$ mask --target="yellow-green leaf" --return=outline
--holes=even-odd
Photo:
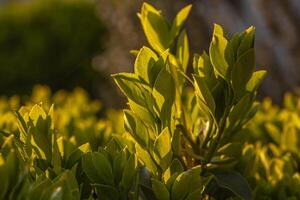
[[[173,21],[171,29],[171,38],[174,39],[178,34],[183,25],[187,18],[191,10],[192,6],[193,5],[187,5],[187,6],[182,9],[182,10],[178,12],[174,20]]]
[[[161,182],[155,179],[152,179],[152,189],[154,193],[157,200],[170,200],[170,195],[168,190],[166,186]]]
[[[215,26],[215,32],[212,39],[209,50],[210,58],[211,62],[214,67],[214,68],[219,75],[226,80],[228,80],[228,68],[229,66],[226,60],[226,57],[225,53],[227,46],[228,41],[227,40],[223,35],[219,34],[220,31],[217,28],[217,26]]]
[[[156,153],[160,158],[164,158],[171,150],[171,136],[168,128],[167,127],[159,134],[154,143],[154,150]]]
[[[142,47],[139,52],[135,61],[134,68],[135,73],[145,81],[145,82],[150,83],[150,75],[152,68],[154,65],[157,59],[158,59],[156,54],[150,49],[146,47]]]
[[[253,48],[252,48],[247,51],[241,56],[238,59],[235,65],[232,70],[232,85],[234,89],[235,92],[237,92],[246,86],[247,83],[250,79],[252,75],[255,68],[255,52]]]
[[[140,13],[138,13],[138,16],[141,22],[144,32],[149,43],[154,50],[160,53],[169,48],[170,42],[170,34],[169,25],[166,20],[161,14],[161,12],[157,10],[152,6],[146,3],[143,3],[142,8]]]
[[[183,30],[180,35],[178,39],[177,46],[177,50],[176,52],[177,56],[176,56],[178,60],[181,65],[181,70],[185,73],[188,65],[189,59],[189,44],[188,37],[185,30]]]

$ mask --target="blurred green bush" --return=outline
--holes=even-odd
[[[25,110],[32,109],[37,104],[46,110],[50,110],[51,106],[55,105],[55,116],[54,114],[55,127],[64,137],[69,138],[81,145],[88,140],[91,140],[91,147],[97,149],[98,145],[106,143],[112,134],[124,133],[123,124],[123,113],[121,110],[109,109],[105,108],[100,100],[91,99],[87,92],[83,89],[78,87],[70,91],[64,90],[60,90],[54,93],[48,86],[42,85],[35,85],[32,89],[29,95],[20,96],[16,94],[12,96],[0,96],[0,148],[1,146],[1,134],[6,133],[14,133],[18,131],[16,120],[16,116],[14,111],[19,110],[23,105]]]
[[[0,93],[5,94],[24,93],[29,91],[35,83],[41,83],[49,85],[52,89],[71,88],[75,86],[81,86],[90,91],[95,78],[100,79],[91,68],[91,60],[93,56],[100,53],[104,50],[103,43],[106,31],[104,26],[96,14],[95,4],[90,1],[68,0],[46,0],[41,1],[33,1],[28,3],[8,5],[0,7]]]

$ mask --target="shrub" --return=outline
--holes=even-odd
[[[257,89],[265,75],[265,71],[255,71],[254,28],[250,27],[242,33],[236,34],[230,40],[219,25],[215,24],[212,41],[210,45],[209,54],[195,55],[193,61],[194,72],[191,80],[186,74],[189,57],[188,37],[185,30],[181,30],[190,10],[191,6],[187,6],[178,13],[170,26],[160,12],[148,4],[144,4],[138,15],[142,24],[147,39],[152,49],[145,47],[138,51],[134,67],[134,73],[120,73],[112,76],[128,100],[129,109],[124,111],[125,128],[134,140],[137,157],[151,175],[151,183],[141,188],[152,188],[153,198],[160,199],[195,199],[213,197],[217,199],[229,198],[233,194],[244,199],[252,199],[252,193],[245,179],[238,173],[233,168],[238,160],[243,146],[241,142],[232,140],[237,134],[242,134],[243,126],[252,118],[256,108],[254,102]],[[184,93],[189,82],[193,87],[193,91],[186,102],[183,101]]]
[[[88,130],[81,132],[71,129],[65,135],[63,129],[58,130],[54,122],[55,116],[54,106],[44,107],[38,104],[28,108],[23,107],[16,112],[17,130],[8,132],[2,131],[0,136],[0,174],[2,178],[0,190],[0,198],[7,199],[93,199],[116,200],[129,199],[186,200],[209,199],[253,199],[259,190],[253,192],[247,181],[253,186],[242,166],[251,166],[253,160],[248,160],[247,149],[249,145],[247,125],[259,107],[255,100],[256,92],[266,73],[265,71],[255,71],[254,28],[250,28],[229,38],[220,26],[215,24],[209,52],[193,56],[193,72],[191,77],[186,73],[189,60],[189,44],[187,34],[182,27],[191,9],[190,5],[180,11],[171,24],[151,5],[144,3],[138,15],[151,48],[145,47],[133,52],[136,56],[133,73],[120,73],[112,75],[115,81],[128,100],[128,109],[124,110],[124,133],[108,133],[107,139],[97,143],[100,139]],[[83,111],[80,109],[76,126],[81,124]],[[72,110],[62,111],[69,115]],[[106,122],[106,127],[110,127],[110,123]],[[99,133],[100,138],[106,133]],[[250,155],[256,154],[251,150]]]
[[[250,133],[246,139],[248,143],[244,148],[240,162],[238,167],[241,172],[249,181],[253,188],[256,199],[300,199],[300,176],[299,172],[300,162],[300,155],[299,153],[300,147],[299,143],[300,139],[300,117],[299,113],[300,109],[300,96],[287,93],[284,98],[284,103],[282,107],[277,106],[272,104],[272,101],[268,98],[263,101],[261,108],[252,121],[247,126],[248,132]]]
[[[89,1],[65,0],[51,0],[47,1],[35,1],[24,4],[1,6],[0,13],[0,92],[9,94],[29,92],[33,85],[39,83],[48,84],[51,88],[56,89],[64,88],[69,89],[78,85],[90,90],[95,80],[95,73],[91,67],[91,60],[93,56],[103,51],[104,45],[105,29],[99,18],[96,16],[95,5]]]

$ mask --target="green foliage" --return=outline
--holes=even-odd
[[[91,198],[98,193],[101,187],[101,182],[94,182],[85,166],[94,167],[85,159],[90,155],[94,155],[97,173],[102,172],[102,179],[113,181],[111,178],[115,174],[125,174],[122,179],[116,179],[116,184],[120,183],[121,187],[120,192],[116,194],[120,196],[129,192],[131,187],[127,188],[133,183],[133,179],[137,162],[134,154],[130,154],[120,140],[112,147],[112,139],[114,134],[122,132],[122,128],[118,130],[121,122],[115,123],[106,119],[100,119],[96,115],[99,111],[101,106],[100,102],[89,100],[85,92],[79,88],[70,93],[63,91],[59,91],[52,96],[49,88],[42,86],[36,86],[31,97],[24,103],[28,106],[18,109],[21,102],[20,97],[16,96],[12,97],[7,101],[4,97],[0,102],[0,110],[1,116],[11,116],[7,119],[1,117],[0,148],[0,165],[1,187],[1,194],[0,199],[84,199]],[[111,159],[116,159],[113,163],[113,169],[106,158],[108,154]],[[117,119],[119,115],[117,111],[113,116]],[[41,101],[46,102],[43,104],[35,104]],[[14,114],[10,109],[15,109]],[[55,106],[50,103],[55,102]]]
[[[154,51],[147,47],[141,48],[138,52],[134,68],[134,73],[121,73],[113,75],[115,81],[128,100],[129,109],[124,111],[124,126],[134,142],[137,156],[141,163],[150,174],[154,196],[158,199],[173,199],[226,198],[235,195],[244,199],[252,199],[252,192],[246,180],[238,173],[233,170],[240,159],[244,142],[232,140],[241,133],[245,125],[252,117],[256,107],[254,103],[256,91],[266,72],[254,72],[255,63],[254,50],[254,28],[250,27],[242,33],[237,34],[231,39],[226,36],[221,26],[215,25],[209,52],[194,56],[192,81],[186,73],[189,58],[188,41],[186,31],[181,29],[192,6],[185,7],[175,18],[172,25],[162,16],[161,12],[144,2],[140,13],[138,14],[147,39]],[[217,189],[227,190],[227,195],[209,192]],[[147,192],[149,185],[142,186],[142,192]],[[192,83],[193,91],[187,86]],[[189,95],[185,94],[189,89]]]
[[[82,163],[83,165],[83,170],[87,176],[92,182],[95,188],[96,194],[100,197],[104,199],[126,199],[130,193],[131,188],[136,184],[137,167],[138,165],[137,160],[134,154],[130,154],[126,148],[120,150],[120,147],[113,139],[108,145],[106,149],[104,149],[99,152],[95,152],[88,154],[84,155]]]
[[[254,40],[253,26],[229,38],[220,25],[215,25],[209,52],[193,56],[193,74],[186,73],[189,62],[188,38],[183,26],[191,7],[187,6],[178,14],[171,26],[159,11],[145,3],[139,15],[146,36],[151,48],[143,47],[137,52],[133,73],[120,73],[111,75],[128,100],[128,106],[120,116],[117,111],[108,111],[107,119],[99,118],[100,103],[96,101],[90,101],[82,90],[78,89],[71,93],[60,91],[51,97],[50,91],[45,88],[37,87],[31,97],[24,102],[26,106],[19,109],[20,101],[18,96],[0,100],[0,199],[71,199],[166,200],[231,199],[300,199],[300,186],[299,125],[300,97],[292,94],[286,95],[283,109],[273,105],[269,99],[264,100],[261,107],[255,98],[259,86],[266,75],[266,71],[255,71]],[[10,111],[11,107],[17,110],[13,115]],[[119,126],[124,122],[124,128]]]
[[[47,84],[53,88],[58,89],[63,88],[68,89],[78,85],[89,89],[90,85],[94,83],[97,76],[91,66],[92,57],[104,50],[103,41],[105,34],[105,27],[96,15],[95,5],[89,1],[67,0],[46,0],[41,1],[34,1],[23,4],[17,4],[1,6],[0,13],[0,91],[6,94],[25,93],[29,91],[34,84],[40,83]],[[104,80],[104,77],[99,77]]]
[[[258,199],[300,199],[300,194],[299,190],[300,182],[299,173],[300,159],[299,155],[300,123],[299,113],[300,109],[300,100],[299,95],[286,94],[284,98],[284,104],[282,108],[272,104],[271,99],[265,99],[262,104],[261,108],[251,123],[247,124],[248,132],[252,132],[245,139],[249,141],[249,144],[245,146],[242,153],[242,157],[238,165],[238,168],[251,184],[254,190],[255,198]]]

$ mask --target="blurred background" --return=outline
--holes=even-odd
[[[54,91],[61,89],[69,90],[79,86],[85,89],[92,98],[99,98],[106,107],[122,107],[122,96],[118,91],[110,78],[110,74],[122,71],[133,71],[134,57],[128,53],[130,49],[138,49],[147,43],[138,19],[136,15],[144,1],[137,0],[0,0],[0,95],[29,94],[35,84],[46,84]],[[191,53],[200,53],[208,48],[214,23],[220,23],[230,35],[252,25],[256,26],[256,46],[257,68],[268,70],[268,75],[261,88],[260,97],[269,96],[277,103],[281,102],[284,92],[289,91],[295,91],[300,82],[300,11],[300,0],[165,0],[153,0],[148,2],[161,9],[170,21],[185,4],[193,3],[193,8],[186,25],[190,41]]]

